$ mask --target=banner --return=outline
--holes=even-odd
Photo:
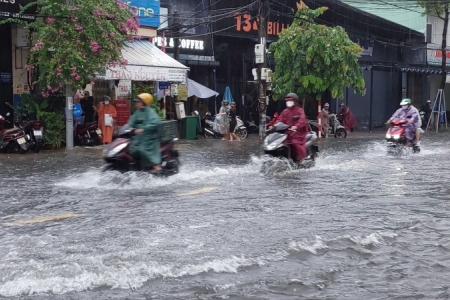
[[[121,80],[144,81],[154,81],[179,82],[186,82],[186,78],[187,70],[179,69],[174,69],[157,67],[141,66],[136,66],[128,65],[124,67],[111,67],[106,70],[105,80]]]
[[[114,102],[114,106],[116,109],[117,115],[116,122],[118,126],[122,126],[126,124],[128,121],[130,117],[130,105],[131,101],[129,100],[117,100]]]
[[[116,89],[116,100],[131,100],[132,86],[132,81],[130,80],[120,80],[118,86],[114,89]]]
[[[160,27],[160,0],[130,0],[128,1],[124,1],[129,7],[131,11],[135,13],[139,20],[141,26],[146,26],[156,28]]]

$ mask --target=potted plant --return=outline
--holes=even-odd
[[[45,143],[44,148],[47,150],[56,149],[60,148],[64,140],[64,131],[65,127],[63,114],[54,112],[38,111],[37,115],[39,120],[44,123],[44,131],[43,136]]]

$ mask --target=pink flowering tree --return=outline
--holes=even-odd
[[[66,0],[39,0],[23,7],[23,12],[32,5],[37,5],[38,15],[36,21],[26,24],[31,33],[31,41],[32,45],[26,70],[35,78],[32,83],[32,89],[46,97],[51,94],[58,93],[66,85],[71,85],[75,88],[80,88],[88,83],[92,83],[96,73],[103,74],[107,65],[122,65],[128,63],[122,59],[121,51],[124,41],[130,41],[136,35],[139,25],[134,13],[120,0],[71,0],[70,5],[66,5]]]

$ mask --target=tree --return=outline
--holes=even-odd
[[[426,15],[432,15],[444,21],[442,36],[441,50],[442,56],[442,74],[441,81],[439,89],[444,89],[446,82],[446,66],[447,60],[446,56],[447,50],[446,51],[447,45],[447,35],[448,29],[450,4],[448,0],[436,0],[432,1],[426,0],[418,0],[418,4],[424,8]]]
[[[139,23],[133,11],[120,0],[71,0],[68,6],[65,0],[37,0],[21,8],[23,12],[36,4],[38,16],[34,22],[23,23],[30,31],[31,49],[26,67],[27,71],[34,75],[34,79],[31,83],[32,90],[38,87],[43,97],[56,93],[67,84],[80,88],[91,82],[97,73],[103,73],[107,65],[122,65],[127,63],[122,57],[121,51],[124,41],[130,40],[137,32]]]
[[[358,58],[362,48],[350,40],[343,27],[329,27],[317,24],[313,21],[328,9],[323,7],[312,10],[301,1],[297,6],[297,11],[292,25],[280,33],[279,40],[270,45],[270,52],[274,54],[276,65],[274,75],[274,93],[278,100],[290,92],[302,93],[313,95],[319,100],[325,91],[329,90],[334,98],[343,98],[343,92],[342,87],[352,86],[358,94],[364,95],[365,84],[361,68],[358,63]]]

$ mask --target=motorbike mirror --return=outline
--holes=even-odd
[[[135,123],[137,124],[141,124],[145,121],[142,119],[138,119],[138,121],[137,119]]]
[[[297,121],[301,118],[297,115],[293,117],[294,122],[295,121]]]
[[[7,111],[6,116],[10,116],[11,115],[9,111],[8,113]]]

